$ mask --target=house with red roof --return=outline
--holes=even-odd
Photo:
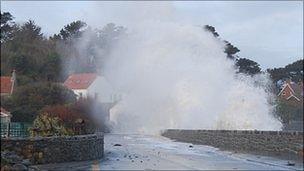
[[[292,103],[294,104],[301,103],[302,105],[303,101],[303,81],[301,81],[298,83],[292,82],[291,80],[287,80],[283,85],[283,87],[280,92],[279,91],[278,97],[282,99]]]
[[[1,96],[8,96],[12,94],[14,90],[14,88],[16,84],[16,77],[15,70],[13,70],[12,75],[13,76],[1,76]]]
[[[78,99],[81,98],[86,98],[90,97],[95,99],[102,103],[112,103],[118,100],[121,97],[116,93],[115,93],[112,87],[105,77],[99,75],[95,73],[79,73],[75,74],[72,74],[68,77],[64,83],[64,86],[70,89],[76,94]]]

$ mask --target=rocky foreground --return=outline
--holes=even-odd
[[[1,171],[20,170],[35,170],[32,168],[30,169],[29,167],[31,164],[32,163],[28,160],[30,159],[22,159],[24,158],[11,151],[1,151]]]

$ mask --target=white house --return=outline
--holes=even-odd
[[[1,115],[1,123],[9,123],[11,121],[11,117],[12,117],[11,113],[6,110],[5,109],[1,107],[1,111],[0,109]]]
[[[96,73],[81,73],[77,74],[74,74],[70,75],[64,83],[65,86],[73,91],[77,96],[77,98],[85,98],[89,97],[94,98],[100,102],[103,103],[113,103],[119,100],[122,97],[117,93],[115,93],[112,87],[105,77],[97,75]]]

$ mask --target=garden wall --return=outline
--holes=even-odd
[[[79,161],[99,159],[102,158],[104,149],[103,148],[104,144],[103,133],[97,133],[95,134],[83,135],[75,136],[53,137],[46,137],[24,138],[19,138],[15,137],[7,138],[1,138],[1,150],[7,150],[12,151],[26,159],[29,159],[32,164],[36,164],[55,163],[64,162]]]
[[[270,155],[274,155],[294,157],[303,157],[303,132],[294,132],[272,131],[252,131],[230,130],[186,130],[171,129],[165,130],[162,134],[163,136],[179,141],[212,146],[225,150],[229,150],[252,153]]]

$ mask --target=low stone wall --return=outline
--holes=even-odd
[[[10,138],[1,138],[1,150],[7,150],[12,151],[26,159],[29,159],[32,164],[39,164],[54,163],[76,161],[93,160],[102,158],[103,154],[103,150],[104,141],[102,132],[96,134],[82,135],[76,136],[54,137],[46,137],[24,138],[18,138],[14,137]]]
[[[225,150],[230,150],[242,152],[246,152],[258,154],[271,155],[276,155],[288,157],[303,157],[303,132],[293,132],[271,131],[252,131],[230,130],[184,130],[171,129],[163,131],[162,135],[164,136],[178,141],[187,142],[195,144],[200,144],[212,146]]]

